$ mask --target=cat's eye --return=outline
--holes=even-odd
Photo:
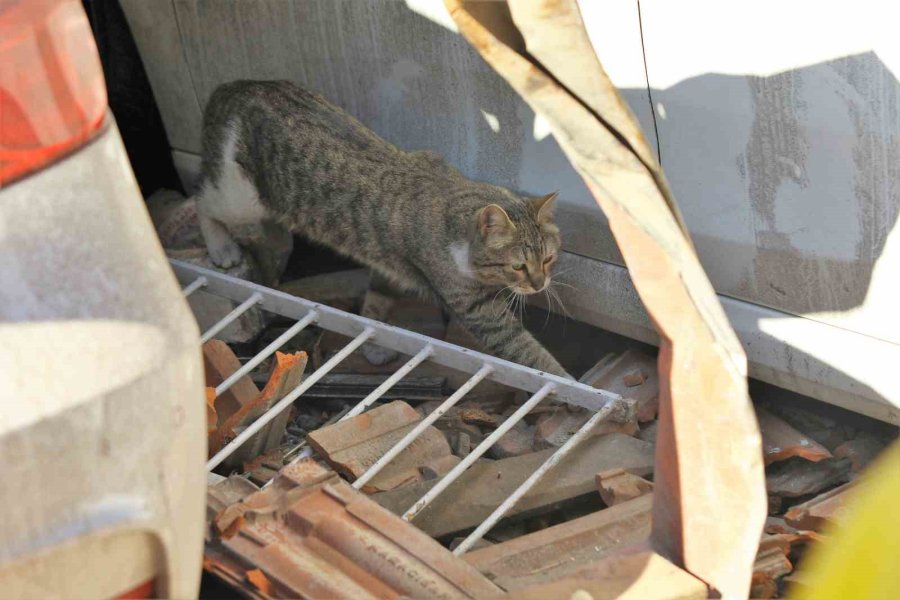
[[[551,256],[547,256],[544,260],[543,263],[546,264],[552,261],[555,257],[554,255],[549,255]]]
[[[512,269],[516,271],[524,271],[525,269],[525,265],[521,263],[517,264],[512,264]]]

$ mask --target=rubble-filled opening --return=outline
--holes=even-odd
[[[654,348],[530,307],[523,316],[529,328],[584,382],[634,400],[634,412],[623,422],[603,423],[461,555],[496,586],[509,590],[554,579],[639,544],[649,535],[659,386]],[[346,418],[351,411],[411,359],[405,354],[383,365],[372,365],[358,348],[306,391],[287,411],[213,470],[209,510],[212,557],[207,570],[235,584],[234,558],[252,560],[231,537],[252,521],[234,521],[237,506],[245,519],[248,505],[280,506],[298,485],[302,490],[339,477],[353,486],[366,471],[467,382],[473,375],[424,360],[359,414]],[[750,387],[763,436],[771,510],[755,567],[753,594],[766,598],[782,594],[806,548],[837,512],[861,469],[897,434],[891,426],[754,381]],[[412,520],[418,529],[452,552],[585,424],[589,414],[547,401],[539,403]],[[356,492],[400,517],[528,399],[530,393],[483,379]],[[210,452],[211,457],[261,412],[260,398],[281,395],[341,352],[354,338],[311,325],[292,337],[211,403]],[[280,283],[280,290],[357,314],[368,288],[368,272],[333,256],[329,268],[314,267]],[[297,320],[275,315],[258,321],[256,331],[241,341],[209,340],[204,346],[208,387],[215,388],[295,326]],[[438,308],[413,297],[399,300],[388,322],[401,328],[478,351],[478,343]],[[235,300],[218,310],[221,317],[238,304]],[[302,533],[293,548],[312,543]],[[194,304],[206,291],[190,295]],[[302,588],[281,588],[288,595]],[[301,476],[290,472],[304,464]],[[341,501],[356,506],[348,495]]]

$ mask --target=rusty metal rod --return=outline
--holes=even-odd
[[[555,389],[556,384],[547,382],[533,395],[480,444],[475,448],[428,492],[405,512],[402,517],[405,520],[410,521],[427,506],[469,467],[476,460],[482,455],[501,437],[523,418],[540,402]]]
[[[529,491],[568,454],[587,438],[597,425],[611,415],[615,407],[616,401],[605,406],[597,412],[562,446],[555,452],[536,470],[508,497],[468,536],[453,550],[453,554],[458,556],[466,552],[490,530],[508,511],[512,509],[525,494]]]
[[[386,380],[361,401],[350,411],[339,420],[342,421],[355,416],[361,413],[378,399],[417,366],[432,355],[434,348],[431,344],[427,345],[415,355]]]
[[[245,301],[229,313],[223,318],[207,330],[201,337],[201,343],[205,343],[242,315],[256,304],[262,300],[262,293],[256,292]]]
[[[206,467],[208,471],[212,470],[268,423],[276,417],[314,384],[375,334],[375,329],[367,326],[363,331],[293,390],[253,422],[207,462]]]
[[[207,278],[204,276],[200,276],[191,283],[182,289],[183,296],[186,298],[196,291],[202,287],[206,286],[208,282]]]
[[[411,444],[428,427],[462,399],[465,395],[488,375],[494,368],[486,364],[481,367],[469,380],[430,414],[420,422],[357,479],[353,484],[354,489],[360,489],[386,466],[401,452]]]
[[[248,373],[311,323],[318,317],[318,313],[311,311],[302,319],[297,322],[231,375],[215,388],[215,396],[217,397],[226,391],[235,383]]]

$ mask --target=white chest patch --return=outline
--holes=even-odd
[[[458,241],[450,244],[448,247],[449,252],[459,272],[466,277],[473,277],[473,273],[470,267],[469,258],[469,242]]]
[[[256,224],[269,216],[260,202],[257,190],[253,184],[246,176],[235,160],[237,137],[236,128],[231,128],[223,146],[222,158],[219,179],[202,191],[200,200],[205,203],[206,214],[230,226]]]

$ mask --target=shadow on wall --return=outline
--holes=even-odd
[[[796,314],[850,310],[864,303],[876,262],[881,256],[900,209],[900,83],[874,53],[865,53],[803,67],[766,77],[747,77],[710,74],[686,80],[664,90],[651,90],[658,124],[662,163],[685,215],[706,268],[719,291]]]
[[[685,80],[669,88],[652,90],[662,161],[711,280],[720,293],[796,314],[802,314],[884,339],[900,340],[867,305],[885,294],[866,294],[893,269],[874,266],[894,259],[883,252],[897,218],[900,180],[900,85],[875,54],[865,53],[759,78],[710,74]],[[622,260],[603,217],[584,185],[547,130],[528,107],[458,34],[418,14],[402,2],[275,2],[256,0],[234,3],[176,0],[174,7],[194,92],[202,106],[216,85],[239,78],[286,78],[318,91],[401,148],[437,151],[468,176],[534,194],[560,189],[563,203],[558,217],[570,252],[622,265]],[[646,109],[648,89],[621,90],[654,143],[652,117]],[[173,147],[193,153],[199,152],[199,121],[174,136]],[[814,350],[786,349],[813,370],[835,368],[813,357]]]

